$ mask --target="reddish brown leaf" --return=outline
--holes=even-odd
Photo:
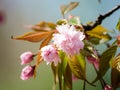
[[[23,40],[33,42],[39,42],[45,38],[50,34],[52,33],[49,31],[47,32],[30,32],[25,34],[21,36],[15,37],[16,38],[12,37],[12,39],[20,40]]]
[[[49,36],[45,38],[45,40],[41,43],[40,48],[41,48],[47,45],[51,39],[52,37],[53,32],[52,31],[50,35],[49,33]]]

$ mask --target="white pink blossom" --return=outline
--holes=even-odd
[[[54,34],[53,37],[54,45],[55,43],[57,47],[61,49],[66,53],[69,55],[78,54],[81,48],[82,50],[84,46],[84,44],[82,40],[85,38],[85,34],[84,36],[83,32],[79,31],[78,32],[74,26],[71,26],[67,24],[68,25],[64,25],[58,26],[56,28],[58,32],[59,33]]]
[[[28,51],[29,52],[26,52],[22,54],[21,54],[20,58],[21,60],[21,65],[29,63],[33,60],[33,56],[32,52]]]
[[[31,66],[29,65],[24,68],[22,70],[20,78],[23,80],[26,80],[32,77],[33,77],[34,73],[35,66]]]
[[[53,61],[55,66],[60,62],[61,62],[60,57],[59,59],[57,48],[56,50],[55,46],[51,45],[47,45],[49,46],[46,46],[42,48],[41,49],[41,55],[43,58],[45,62],[46,60],[47,64],[51,64]]]

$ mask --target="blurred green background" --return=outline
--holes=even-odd
[[[23,67],[25,67],[20,65],[20,57],[19,59],[20,54],[26,51],[32,51],[33,53],[37,52],[37,51],[39,47],[39,43],[32,43],[24,41],[18,41],[10,39],[11,35],[16,36],[20,35],[26,32],[31,30],[24,28],[25,25],[33,25],[41,21],[48,21],[55,22],[59,19],[61,18],[60,10],[59,7],[60,5],[69,3],[71,1],[76,1],[80,2],[80,5],[74,10],[69,13],[76,16],[80,16],[81,22],[84,23],[95,20],[97,16],[104,13],[115,6],[115,5],[120,4],[120,0],[101,0],[102,2],[100,3],[96,0],[0,0],[0,6],[5,13],[6,14],[5,18],[5,23],[1,25],[0,26],[0,90],[48,90],[52,90],[53,78],[52,72],[49,65],[48,66],[44,63],[40,65],[38,70],[37,71],[37,75],[36,79],[32,79],[25,81],[20,80],[20,74]],[[103,21],[102,25],[111,30],[115,29],[115,26],[120,16],[120,9],[113,14],[109,17]],[[91,81],[95,77],[93,68],[90,65],[87,67],[89,72],[88,71],[87,76]],[[72,90],[82,90],[82,88],[83,82],[79,81],[75,81],[73,85],[74,89]],[[99,81],[96,88],[90,87],[92,86],[87,85],[87,90],[102,90],[101,86],[99,86]],[[109,72],[105,75],[104,79],[110,83],[110,77]],[[103,51],[105,47],[104,46],[99,50]]]

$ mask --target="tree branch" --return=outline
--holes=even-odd
[[[108,17],[112,14],[119,9],[120,9],[120,5],[118,5],[113,8],[113,9],[102,15],[99,15],[97,19],[95,20],[96,21],[89,25],[88,24],[86,25],[82,25],[86,32],[87,31],[88,31],[96,27],[96,26],[101,24],[104,19]]]

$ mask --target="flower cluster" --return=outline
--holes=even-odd
[[[92,86],[95,86],[96,81],[100,81],[101,87],[105,90],[116,90],[116,88],[120,87],[119,83],[120,83],[119,79],[120,75],[119,62],[120,64],[120,54],[116,55],[117,50],[120,46],[120,34],[116,37],[114,42],[109,43],[108,41],[110,41],[113,37],[109,35],[109,33],[107,29],[100,25],[102,21],[105,18],[119,8],[119,6],[114,8],[113,10],[107,13],[103,16],[102,15],[97,18],[99,19],[92,23],[84,25],[80,23],[79,17],[78,17],[71,15],[67,17],[69,18],[65,18],[66,14],[78,5],[78,2],[71,2],[70,4],[61,6],[61,12],[64,18],[56,22],[58,23],[46,22],[40,22],[40,23],[33,26],[29,26],[27,27],[31,28],[34,32],[27,33],[21,36],[14,38],[12,35],[12,39],[20,40],[24,40],[32,42],[41,42],[40,47],[37,53],[35,54],[29,51],[24,53],[20,56],[21,61],[21,65],[25,65],[28,64],[24,69],[23,67],[20,78],[23,80],[27,80],[36,75],[37,66],[43,61],[47,63],[47,65],[51,65],[51,68],[53,72],[55,85],[59,83],[60,90],[62,90],[62,88],[67,89],[67,87],[71,90],[72,90],[72,82],[78,80],[82,80],[84,81],[84,85],[83,89],[85,90],[86,83],[87,83]],[[96,77],[93,77],[93,81],[89,81],[87,75],[87,70],[86,68],[88,64],[91,64],[95,70]],[[108,69],[111,69],[111,85],[108,85],[106,81],[104,79],[104,75],[107,73]],[[101,43],[105,45],[106,49],[101,52],[100,53],[100,49],[96,48],[97,45],[98,47]],[[116,29],[120,31],[120,19],[116,25]],[[36,62],[33,66],[31,63],[36,55],[36,58],[37,56]],[[102,20],[101,19],[102,16]]]

